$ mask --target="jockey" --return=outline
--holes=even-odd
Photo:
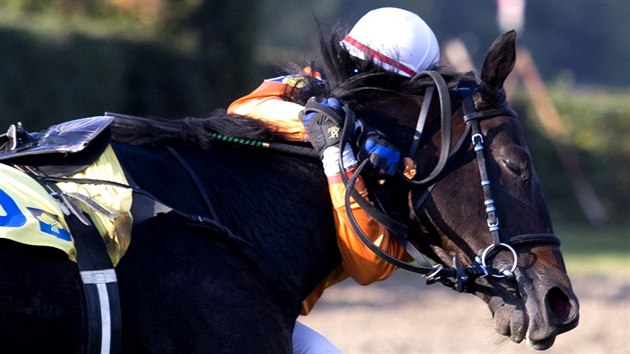
[[[251,93],[233,102],[228,108],[228,113],[246,116],[266,122],[288,141],[309,141],[320,154],[328,182],[337,228],[338,244],[342,257],[342,266],[325,279],[303,303],[302,314],[307,314],[326,288],[350,276],[362,285],[385,279],[391,275],[396,267],[378,257],[362,243],[352,228],[346,214],[344,198],[345,188],[340,176],[339,159],[339,139],[332,138],[325,133],[330,127],[341,130],[343,115],[339,102],[332,98],[319,102],[333,113],[327,115],[319,110],[309,110],[309,102],[306,107],[291,100],[297,91],[306,87],[305,75],[321,80],[320,74],[306,67],[301,73],[266,80]],[[440,54],[438,42],[432,30],[417,14],[397,8],[386,7],[370,11],[362,17],[340,43],[341,47],[359,62],[369,60],[384,69],[409,78],[438,63]],[[353,199],[351,209],[357,221],[367,236],[379,247],[394,257],[404,257],[404,249],[385,229],[362,210]],[[400,161],[400,153],[384,139],[367,137],[360,148],[368,156],[373,168],[387,175],[393,175]],[[344,173],[351,175],[358,162],[348,143],[343,153]],[[354,186],[364,198],[368,193],[360,176]]]

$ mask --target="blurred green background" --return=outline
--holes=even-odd
[[[434,30],[441,43],[457,37],[465,44],[475,65],[479,66],[488,47],[500,33],[497,23],[497,6],[495,0],[396,1],[282,0],[0,0],[0,130],[19,120],[30,130],[38,130],[59,122],[111,111],[137,115],[169,117],[204,116],[252,90],[264,78],[278,75],[280,67],[288,62],[302,64],[317,57],[317,18],[326,29],[337,23],[351,25],[368,10],[382,6],[399,6],[419,13]],[[565,170],[552,143],[542,130],[530,102],[519,85],[512,102],[525,123],[531,150],[557,227],[572,262],[582,267],[594,250],[627,269],[630,252],[630,60],[630,2],[617,0],[574,0],[570,1],[528,1],[525,8],[525,25],[519,32],[518,45],[529,48],[567,132],[567,144],[577,152],[580,164],[606,212],[606,219],[595,223],[587,221],[568,179],[571,172]]]

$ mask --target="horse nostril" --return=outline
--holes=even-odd
[[[561,324],[565,324],[573,320],[572,312],[572,305],[568,296],[559,287],[554,287],[547,292],[546,298],[546,302],[549,308],[554,316]]]

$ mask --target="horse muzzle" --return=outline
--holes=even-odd
[[[525,340],[528,346],[537,350],[546,350],[554,344],[556,336],[575,328],[579,322],[579,304],[577,298],[569,286],[561,279],[555,281],[538,279],[538,282],[532,281],[525,276],[521,270],[517,269],[516,274],[516,289],[510,289],[509,285],[502,293],[494,295],[488,302],[493,317],[495,330],[500,334],[508,337],[514,342],[519,343]]]

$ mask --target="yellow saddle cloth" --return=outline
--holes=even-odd
[[[26,174],[8,165],[0,164],[0,238],[8,239],[28,245],[54,247],[66,253],[70,259],[76,262],[76,251],[71,233],[64,219],[64,215],[60,206],[41,185]],[[118,263],[129,246],[131,235],[132,217],[130,212],[133,193],[130,189],[103,184],[97,185],[65,182],[58,184],[59,188],[66,193],[78,193],[90,199],[110,212],[114,217],[106,216],[79,202],[77,204],[88,214],[103,237],[108,253],[114,265]],[[128,184],[118,160],[112,148],[108,146],[98,160],[82,172],[68,177],[75,178],[86,178],[112,181],[124,184]]]

